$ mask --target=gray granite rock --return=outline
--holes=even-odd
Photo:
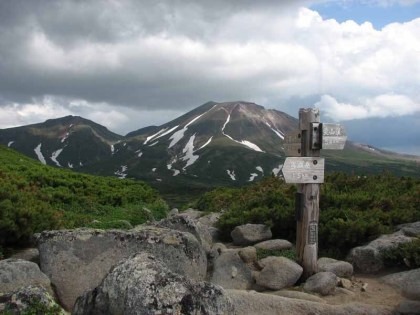
[[[140,226],[131,231],[113,230],[102,230],[86,229],[51,231],[42,232],[37,239],[40,258],[41,269],[50,279],[63,306],[67,309],[71,309],[77,297],[87,290],[95,288],[109,271],[111,267],[133,254],[145,251],[151,253],[166,263],[170,270],[193,279],[204,279],[207,267],[207,259],[204,251],[197,238],[190,233],[148,226]]]
[[[259,265],[262,266],[262,270],[256,277],[256,284],[262,287],[273,290],[279,290],[288,287],[293,286],[297,281],[300,277],[303,271],[302,267],[293,261],[284,257],[268,257],[259,261]]]
[[[321,272],[328,271],[333,273],[337,275],[338,277],[349,278],[353,275],[353,267],[349,262],[332,259],[332,258],[323,257],[318,259],[317,263],[318,271]]]
[[[313,275],[307,279],[303,287],[305,291],[317,293],[323,295],[328,295],[334,293],[338,280],[337,276],[331,272],[320,272]]]
[[[0,263],[0,293],[4,293],[19,290],[21,287],[31,285],[44,287],[50,294],[54,293],[51,287],[50,279],[43,273],[41,271],[38,265],[32,262],[26,260],[10,258],[9,259],[1,260]]]
[[[161,262],[151,255],[146,253],[140,253],[129,258],[112,268],[97,288],[85,293],[76,300],[72,315],[82,315],[86,314],[97,315],[107,314],[111,315],[128,314],[142,314],[146,315],[163,314],[227,314],[234,314],[234,307],[222,288],[210,283],[193,281],[170,270]]]
[[[271,239],[272,235],[270,228],[268,226],[261,224],[247,224],[235,227],[231,234],[232,240],[235,245],[243,246],[252,245],[260,242],[266,240]]]
[[[281,239],[271,239],[273,240],[269,240],[258,243],[254,245],[256,249],[273,250],[284,250],[293,248],[293,245],[289,241]]]

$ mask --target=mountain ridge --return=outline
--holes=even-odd
[[[175,185],[189,183],[204,185],[240,185],[257,180],[269,174],[279,175],[286,155],[283,148],[284,135],[298,128],[298,120],[288,114],[250,102],[237,101],[235,102],[208,102],[162,125],[144,127],[122,136],[110,131],[104,126],[78,116],[67,116],[36,124],[0,130],[0,143],[15,149],[46,164],[62,167],[73,168],[78,171],[102,175],[141,179],[157,185],[169,182]],[[403,155],[348,141],[344,151],[322,151],[327,160],[327,171],[342,170],[349,172],[372,173],[388,170],[405,175],[414,175],[418,174],[420,157]]]

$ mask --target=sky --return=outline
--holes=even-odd
[[[68,115],[77,115],[93,120],[122,135],[146,126],[163,124],[208,101],[249,101],[296,116],[301,107],[319,107],[323,122],[339,122],[346,127],[350,140],[400,152],[420,155],[420,35],[420,0],[217,0],[0,0],[0,129],[40,122]]]

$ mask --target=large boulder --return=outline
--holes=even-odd
[[[350,278],[353,274],[353,266],[349,263],[345,261],[336,260],[331,258],[323,257],[318,259],[317,264],[318,270],[319,272],[323,272],[327,271],[333,273],[339,277],[346,278]]]
[[[300,277],[303,271],[302,267],[293,261],[287,258],[283,257],[268,257],[259,261],[258,263],[262,269],[260,273],[256,277],[256,282],[259,286],[273,290],[279,290],[294,285]]]
[[[181,231],[188,232],[192,234],[197,238],[204,249],[208,253],[211,247],[212,241],[212,237],[210,233],[207,228],[200,223],[195,217],[184,213],[181,213],[167,218],[155,223],[156,226]]]
[[[231,234],[234,245],[244,246],[251,245],[258,243],[265,240],[271,239],[272,233],[269,227],[263,224],[247,224],[235,227]]]
[[[10,258],[9,259],[1,260],[0,263],[0,293],[4,293],[8,292],[15,291],[24,286],[32,285],[44,287],[48,292],[52,294],[53,292],[49,278],[43,273],[41,271],[38,265],[32,262],[26,260]]]
[[[254,291],[230,290],[226,290],[227,294],[234,305],[236,314],[245,315],[326,315],[390,315],[394,314],[392,309],[385,307],[355,303],[351,303],[342,305],[331,305],[324,303],[320,303],[279,296],[268,294],[258,293]]]
[[[412,238],[407,236],[402,233],[402,230],[392,234],[383,235],[364,246],[360,246],[352,249],[347,259],[353,266],[357,270],[364,273],[376,273],[380,271],[385,267],[384,262],[383,253],[387,251],[395,248],[402,244],[412,241]]]
[[[405,282],[402,287],[402,294],[409,299],[414,300],[420,300],[420,268],[417,269],[410,272],[409,277],[406,277]]]
[[[281,239],[271,239],[273,240],[268,240],[261,242],[258,243],[254,245],[255,248],[265,250],[284,250],[293,248],[293,245],[289,241]]]
[[[213,272],[209,282],[219,285],[226,289],[250,289],[253,284],[252,271],[247,265],[241,258],[236,250],[225,250],[214,260],[213,265]]]
[[[420,283],[420,277],[419,279],[420,272],[420,268],[416,269],[402,272],[394,273],[381,277],[381,281],[382,280],[389,285],[393,286],[395,288],[399,289],[399,291],[402,291],[405,286],[406,286],[413,278],[414,282]]]
[[[400,302],[396,308],[395,313],[397,315],[420,315],[420,301],[406,300],[404,300]]]
[[[63,310],[54,300],[48,291],[44,287],[32,285],[28,285],[19,288],[19,289],[4,294],[0,293],[0,314],[50,314],[63,315],[67,314]],[[35,308],[38,313],[33,313]]]
[[[78,298],[73,309],[73,315],[89,314],[94,315],[111,314],[140,314],[144,315],[167,314],[234,314],[233,307],[222,288],[209,283],[192,281],[186,277],[174,273],[161,262],[151,255],[146,253],[141,253],[133,256],[116,266],[108,273],[99,286]]]
[[[323,295],[328,295],[334,293],[338,280],[337,276],[331,272],[320,272],[313,275],[307,279],[303,287],[305,291],[316,293]]]
[[[420,221],[417,221],[417,222],[402,224],[396,227],[405,235],[408,236],[420,237]]]
[[[133,254],[145,251],[151,253],[166,263],[170,270],[193,279],[203,280],[206,274],[207,262],[206,255],[196,237],[189,233],[161,228],[146,226],[140,226],[134,230],[127,231],[119,230],[104,230],[85,229],[50,231],[42,232],[37,238],[38,247],[40,254],[41,269],[51,280],[56,289],[57,295],[65,309],[71,309],[77,297],[87,290],[95,288],[112,267]]]

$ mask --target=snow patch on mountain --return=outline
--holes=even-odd
[[[252,182],[255,178],[256,177],[259,175],[256,173],[251,173],[250,176],[249,182]]]
[[[143,152],[140,152],[137,154],[138,155],[136,156],[140,158],[143,154]]]
[[[143,144],[146,145],[150,140],[159,135],[167,130],[167,128],[163,128],[165,129],[162,129],[156,133],[146,138],[146,139]]]
[[[157,141],[149,145],[149,147],[156,146],[154,145],[158,144],[159,141]]]
[[[212,110],[216,105],[213,106],[213,107],[204,113],[200,115],[199,115],[194,118],[180,130],[174,133],[170,138],[172,140],[168,148],[171,148],[183,138],[185,133],[190,125],[192,124],[200,118]]]
[[[232,180],[236,181],[236,177],[235,172],[234,170],[230,171],[231,170],[227,170],[227,173],[231,179]]]
[[[278,176],[279,172],[282,170],[283,164],[278,164],[280,165],[276,168],[273,168],[272,173],[276,176]]]
[[[196,162],[196,161],[199,157],[198,155],[194,155],[194,147],[195,133],[193,136],[192,135],[184,148],[182,152],[185,154],[180,160],[187,161],[187,162],[183,169],[184,170],[191,165]]]
[[[157,168],[152,168],[152,172],[155,172]]]
[[[155,140],[156,140],[171,133],[179,127],[179,125],[176,126],[170,129],[162,134],[161,134],[154,139]]]
[[[110,145],[111,154],[113,155],[115,150],[114,145]]]
[[[284,139],[284,134],[280,131],[276,129],[272,128],[270,128],[275,134],[276,132],[276,136],[277,134],[283,141]]]
[[[261,166],[257,166],[256,169],[257,170],[262,173],[264,173],[263,168]]]
[[[234,139],[230,136],[224,132],[224,130],[227,124],[229,123],[230,119],[230,114],[229,114],[221,130],[223,135],[227,137],[231,140],[235,142],[246,146],[249,148],[258,152],[264,152],[264,151],[260,149],[257,145],[249,141],[245,140],[243,140],[239,141]]]
[[[198,149],[196,151],[200,150],[207,146],[212,140],[213,136],[211,136],[209,140],[203,145]]]
[[[175,169],[173,170],[174,172],[173,176],[178,176],[176,175],[180,174],[180,171]]]
[[[69,168],[73,168],[73,164],[69,162],[68,161],[68,166]]]
[[[41,148],[42,144],[40,143],[34,150],[36,155],[37,155],[38,158],[41,163],[46,165],[46,161],[41,151]]]
[[[70,133],[68,132],[62,137],[61,142],[61,143],[65,143],[63,142],[68,138]]]
[[[114,172],[114,174],[118,176],[119,179],[125,179],[126,175],[127,176],[126,172],[128,168],[126,165],[122,165],[120,169]]]
[[[7,146],[9,147],[16,141],[9,141]]]
[[[249,141],[245,140],[240,141],[240,142],[235,140],[234,141],[242,144],[258,152],[264,152],[264,151],[260,149],[257,145]]]
[[[57,160],[58,156],[60,155],[63,150],[64,149],[60,149],[52,153],[52,156],[49,158],[59,167],[61,167],[60,163]]]

